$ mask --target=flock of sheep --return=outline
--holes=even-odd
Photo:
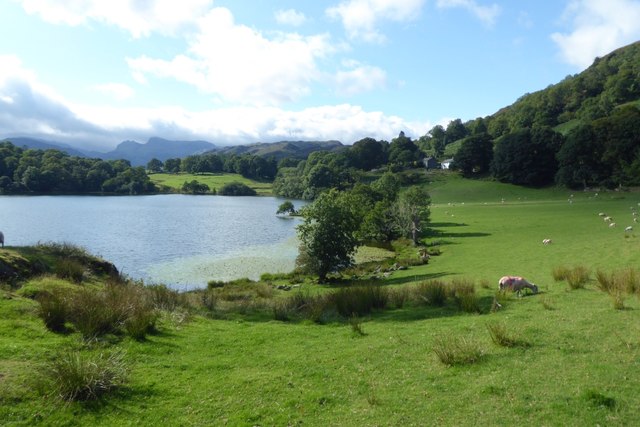
[[[598,215],[603,218],[603,221],[608,224],[609,227],[616,227],[616,223],[614,222],[612,217],[601,211]],[[634,207],[631,207],[632,211],[633,221],[637,223],[638,218],[637,217],[638,215]],[[630,232],[634,229],[633,228],[632,226],[629,226],[625,227],[625,232]]]

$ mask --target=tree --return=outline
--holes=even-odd
[[[320,195],[312,204],[303,208],[301,212],[304,222],[298,226],[298,234],[301,242],[300,253],[297,261],[298,267],[318,275],[320,283],[325,283],[329,272],[351,265],[353,255],[358,244],[356,233],[359,227],[359,220],[356,207],[351,196],[347,193],[332,189]]]
[[[557,169],[556,154],[562,144],[563,139],[562,135],[554,131],[550,127],[536,126],[531,130],[527,128],[518,130],[501,137],[496,141],[493,160],[491,169],[494,177],[501,181],[518,185],[535,186],[544,186],[552,183]]]
[[[365,138],[356,142],[355,142],[349,151],[349,156],[354,167],[367,171],[377,168],[386,163],[387,159],[387,155],[388,143],[381,141],[377,141],[372,138]]]
[[[412,239],[414,245],[418,245],[418,240],[423,230],[424,225],[429,221],[430,213],[429,207],[431,202],[430,197],[425,189],[415,185],[400,195],[398,202],[394,205],[394,213],[395,225],[400,235],[407,237]]]
[[[456,119],[449,122],[446,129],[446,139],[447,143],[452,143],[467,136],[469,132],[468,131],[460,119]]]
[[[197,180],[193,180],[189,182],[185,181],[182,187],[182,191],[186,193],[195,194],[205,194],[209,192],[211,188],[207,184],[198,182]]]
[[[398,137],[393,139],[389,147],[389,162],[402,165],[406,165],[418,160],[420,157],[420,151],[413,141],[401,131]]]
[[[166,172],[171,173],[175,173],[173,174],[180,172],[181,166],[181,159],[179,158],[170,158],[172,159],[167,159],[164,164],[164,168]]]
[[[463,176],[468,177],[485,174],[489,171],[491,162],[493,155],[493,145],[490,137],[486,134],[470,136],[462,140],[461,146],[458,151],[454,156],[454,166],[462,172]]]
[[[158,173],[162,172],[163,168],[163,162],[156,158],[153,158],[148,162],[146,167],[149,172],[154,173]]]
[[[284,201],[279,207],[276,213],[277,215],[281,214],[285,214],[292,215],[296,213],[295,207],[291,201]]]

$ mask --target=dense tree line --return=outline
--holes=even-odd
[[[58,150],[41,150],[25,149],[15,146],[9,142],[1,142],[0,147],[0,193],[7,194],[38,193],[108,193],[137,194],[154,192],[156,189],[143,167],[133,167],[127,160],[112,160],[108,161],[71,156]]]
[[[207,153],[205,154],[188,156],[182,159],[178,158],[168,159],[164,162],[154,158],[147,163],[147,170],[156,173],[162,172],[173,173],[183,172],[192,174],[211,173],[236,173],[251,179],[263,181],[271,181],[275,178],[278,168],[278,164],[274,158],[266,158],[259,156],[246,154],[244,155],[220,155],[213,153]]]

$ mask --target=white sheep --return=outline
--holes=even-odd
[[[542,243],[545,245],[547,245],[552,243],[552,239],[546,238],[547,239],[543,239]]]
[[[614,227],[617,225],[615,224],[617,223],[613,222],[609,224],[609,227]]]
[[[610,222],[614,219],[613,218],[609,216],[606,216],[602,219],[606,222]]]
[[[629,232],[633,230],[633,227],[632,226],[628,226],[625,228],[625,232]]]
[[[605,217],[607,215],[603,212],[601,212],[597,214],[601,217]]]

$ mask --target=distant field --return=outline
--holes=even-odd
[[[221,174],[187,174],[183,173],[175,174],[169,174],[159,173],[159,174],[149,174],[151,181],[158,185],[164,185],[177,190],[181,188],[185,181],[189,182],[193,180],[206,184],[212,189],[219,189],[224,185],[231,182],[240,182],[245,184],[254,189],[260,195],[272,195],[272,187],[271,183],[265,182],[260,182],[245,178],[238,174],[223,173]]]

